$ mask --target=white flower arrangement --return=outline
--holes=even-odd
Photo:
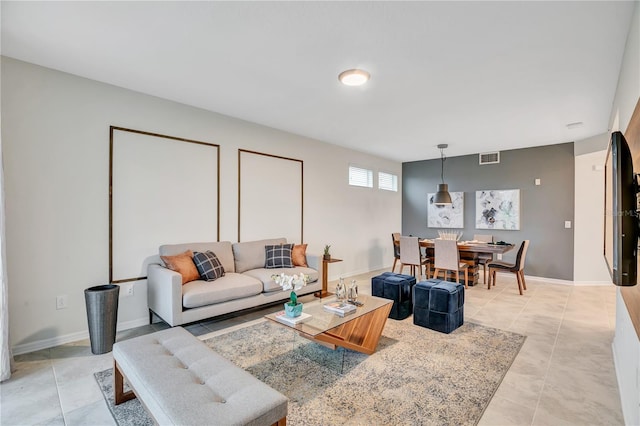
[[[278,274],[273,274],[271,277],[275,283],[281,286],[283,290],[291,290],[290,296],[290,300],[289,305],[293,306],[297,306],[297,296],[295,292],[306,286],[309,281],[309,276],[305,274],[300,274],[288,275],[284,273]]]

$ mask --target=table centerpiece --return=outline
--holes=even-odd
[[[289,301],[284,304],[285,314],[290,317],[295,317],[300,316],[302,312],[303,304],[297,300],[297,294],[294,292],[306,286],[309,281],[309,276],[303,273],[299,274],[289,275],[282,273],[272,275],[271,277],[277,284],[281,286],[283,290],[291,290]]]

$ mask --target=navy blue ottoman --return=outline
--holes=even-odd
[[[398,274],[391,272],[386,272],[378,276],[372,278],[372,282],[371,295],[395,301],[389,314],[389,318],[400,320],[404,319],[410,316],[413,312],[412,293],[412,289],[416,283],[415,277],[408,275]]]
[[[421,282],[415,285],[413,290],[414,310],[414,315],[413,320],[414,324],[448,334],[464,324],[463,306],[464,308],[464,285],[458,283],[448,282],[436,279]]]

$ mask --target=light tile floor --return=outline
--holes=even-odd
[[[576,287],[530,281],[524,296],[518,295],[514,277],[500,276],[496,287],[489,291],[482,284],[471,288],[466,293],[465,320],[524,334],[528,336],[520,352],[481,419],[480,425],[614,425],[623,423],[611,347],[615,325],[615,287]],[[114,425],[113,420],[92,374],[112,366],[112,354],[91,355],[89,341],[85,340],[15,357],[16,369],[11,379],[0,385],[0,425]],[[192,324],[185,328],[197,336],[254,320],[282,308],[278,305],[234,316]],[[122,340],[166,328],[163,322],[118,333],[117,339]],[[381,271],[356,276],[361,292],[370,293],[370,278]],[[490,358],[476,361],[490,363]],[[303,300],[312,300],[313,296],[306,296]]]

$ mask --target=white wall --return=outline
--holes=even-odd
[[[310,252],[319,253],[325,244],[332,244],[332,255],[345,260],[330,266],[329,279],[390,266],[393,257],[389,235],[401,228],[401,193],[351,187],[347,185],[348,163],[354,163],[400,175],[402,164],[281,131],[7,58],[2,59],[2,135],[5,166],[7,247],[11,344],[16,352],[23,352],[84,337],[87,331],[83,289],[108,281],[108,214],[109,126],[112,125],[221,144],[221,240],[235,241],[237,237],[237,149],[242,148],[304,160],[304,238]],[[135,283],[135,295],[120,298],[119,323],[121,328],[147,322],[145,281]],[[68,295],[69,309],[55,310],[56,295]],[[167,202],[183,202],[188,209],[188,203],[167,196]],[[273,238],[281,235],[278,229],[272,229]],[[180,223],[166,223],[178,227]]]
[[[603,254],[604,235],[602,231],[604,204],[604,164],[607,150],[598,149],[598,151],[575,155],[575,197],[574,220],[574,270],[573,277],[575,285],[606,284],[611,284],[611,279],[607,269]],[[606,147],[607,141],[607,135],[600,135],[601,145]],[[575,142],[576,148],[584,142]]]
[[[640,390],[638,384],[640,380],[640,342],[620,292],[618,290],[616,298],[616,328],[613,345],[612,344],[614,360],[620,395],[621,403],[625,424],[630,425],[640,425]]]
[[[624,132],[633,114],[640,92],[640,5],[638,1],[636,3],[630,30],[626,43],[625,52],[622,65],[610,118],[611,131],[619,130]]]
[[[613,345],[614,356],[623,412],[626,424],[640,424],[640,351],[638,347],[640,343],[638,336],[631,324],[629,313],[618,289],[616,311],[616,327]],[[636,3],[629,33],[615,97],[611,114],[611,126],[613,131],[618,130],[625,131],[637,103],[640,98],[640,3]],[[636,164],[636,170],[640,167]]]

